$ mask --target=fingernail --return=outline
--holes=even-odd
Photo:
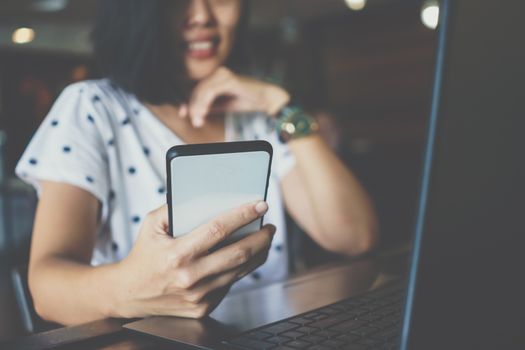
[[[271,229],[270,230],[272,231],[270,231],[273,236],[276,232],[276,227],[272,225],[271,224]]]
[[[179,108],[179,117],[184,118],[186,117],[187,113],[187,106],[184,104],[182,104]]]
[[[199,127],[203,126],[204,122],[203,119],[199,118],[194,118],[193,121],[193,126],[195,127]]]
[[[268,204],[264,201],[260,201],[255,205],[255,209],[257,213],[262,214],[264,214],[268,209]]]

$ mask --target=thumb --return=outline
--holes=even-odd
[[[166,203],[160,207],[149,213],[150,221],[153,226],[153,232],[161,234],[170,235],[169,230],[168,207]]]

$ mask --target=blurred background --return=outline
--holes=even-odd
[[[319,119],[323,135],[344,161],[356,174],[371,194],[380,217],[382,244],[386,246],[401,244],[410,240],[420,173],[420,164],[431,91],[438,10],[437,0],[254,0],[251,7],[250,40],[253,74],[265,77],[286,86],[300,102]],[[8,276],[10,267],[26,263],[36,197],[33,191],[14,177],[14,167],[24,148],[48,111],[54,100],[65,86],[75,81],[100,77],[92,58],[89,35],[97,0],[1,0],[0,5],[0,257],[3,275]],[[308,253],[305,266],[312,266],[330,258],[311,242],[301,238],[298,248]],[[0,340],[18,336],[23,333],[16,316],[0,317]],[[3,315],[16,315],[16,304],[10,302],[11,288],[7,277],[1,280],[0,310]]]

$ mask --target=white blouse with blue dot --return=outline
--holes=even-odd
[[[142,220],[148,212],[165,203],[165,153],[172,146],[183,143],[180,138],[155,117],[134,95],[122,91],[105,79],[76,83],[66,88],[59,97],[29,144],[16,168],[16,174],[38,190],[40,181],[44,180],[67,183],[81,188],[93,194],[102,204],[102,219],[91,264],[96,265],[114,262],[124,258],[131,249]],[[251,285],[257,282],[283,279],[288,273],[288,251],[286,247],[286,227],[280,181],[294,165],[294,159],[287,146],[279,142],[270,118],[262,113],[227,114],[225,122],[227,141],[265,139],[275,148],[268,195],[269,210],[264,221],[275,225],[277,230],[267,262],[256,271],[238,282],[233,288]]]

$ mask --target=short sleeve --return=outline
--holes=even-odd
[[[278,138],[277,134],[274,128],[268,140],[272,145],[273,149],[273,161],[274,163],[273,170],[277,176],[277,177],[281,179],[285,177],[288,173],[295,165],[295,159],[289,148],[287,144],[281,142]]]
[[[109,187],[109,170],[107,160],[107,155],[101,133],[105,120],[102,115],[103,108],[99,108],[96,104],[101,103],[100,96],[90,91],[86,83],[77,83],[66,88],[61,94],[31,140],[18,163],[15,172],[23,180],[34,186],[36,190],[40,193],[40,181],[62,182],[79,187],[91,193],[102,202],[107,198]]]

